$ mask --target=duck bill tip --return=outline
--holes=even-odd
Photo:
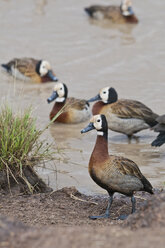
[[[96,94],[96,96],[89,99],[88,102],[92,102],[96,101],[101,100],[99,93],[97,96]]]
[[[88,132],[96,128],[94,127],[93,123],[89,123],[89,125],[85,128],[81,130],[81,134],[84,133]]]
[[[51,70],[49,70],[47,76],[48,74],[48,76],[53,82],[57,82],[58,80],[58,79],[53,73]]]
[[[53,101],[58,97],[58,95],[56,91],[53,91],[52,95],[47,99],[48,104],[49,104]]]

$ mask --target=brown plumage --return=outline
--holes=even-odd
[[[99,94],[95,97],[90,99],[89,102],[97,100],[101,100],[94,104],[92,110],[93,115],[99,114],[103,114],[106,115],[108,123],[108,127],[112,130],[118,132],[123,133],[129,136],[130,136],[142,130],[147,128],[152,127],[157,124],[157,120],[155,119],[159,116],[152,111],[152,110],[142,103],[138,101],[125,99],[119,99],[118,101],[118,97],[117,93],[114,88],[106,87],[102,89],[101,89]]]
[[[17,78],[23,80],[30,80],[34,82],[41,83],[43,83],[53,81],[58,81],[58,80],[53,72],[49,63],[50,62],[48,62],[44,60],[39,60],[31,58],[16,58],[6,63],[8,64],[2,64],[2,67],[5,68],[8,73]]]
[[[67,98],[68,92],[68,90],[65,84],[59,83],[57,83],[54,88],[54,90],[52,96],[48,98],[48,103],[53,102],[51,101],[56,100],[51,112],[50,113],[50,119],[52,120],[55,116],[60,110],[62,111],[60,115],[55,119],[55,122],[70,123],[77,123],[82,122],[90,118],[91,114],[91,113],[88,102],[86,100],[78,99],[71,97],[72,98]]]
[[[96,19],[106,19],[114,23],[122,24],[125,23],[130,23],[135,24],[133,23],[138,23],[138,20],[134,13],[132,9],[132,4],[130,0],[123,0],[120,6],[109,6],[95,5],[85,8],[85,10],[90,17]]]
[[[156,120],[157,120],[158,124],[153,127],[153,129],[155,132],[159,132],[158,136],[157,137],[151,144],[153,146],[160,146],[164,144],[165,142],[165,115],[161,115],[163,116],[159,116]]]
[[[110,216],[109,213],[110,207],[112,203],[113,198],[113,194],[116,192],[121,193],[127,196],[130,196],[132,201],[132,213],[135,212],[135,199],[133,195],[135,191],[145,191],[151,194],[153,194],[152,186],[149,181],[145,178],[136,164],[132,161],[126,158],[118,156],[108,155],[108,140],[107,142],[108,135],[108,128],[106,118],[104,115],[95,115],[91,120],[89,125],[80,132],[84,133],[96,128],[98,134],[96,143],[90,158],[89,165],[89,171],[90,175],[95,182],[100,186],[105,189],[106,189],[109,194],[110,198],[108,206],[105,215],[101,216],[92,216],[91,219],[102,218],[106,218]],[[121,218],[126,218],[122,216]]]

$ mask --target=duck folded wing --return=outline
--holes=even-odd
[[[115,166],[118,171],[120,174],[137,178],[140,180],[143,185],[143,190],[152,194],[153,194],[153,191],[152,186],[148,180],[144,177],[137,165],[133,161],[126,158],[120,157],[118,157],[115,162]]]
[[[143,176],[137,165],[133,161],[126,158],[121,157],[117,157],[114,161],[115,166],[118,171],[120,174],[133,176],[139,178],[141,180]]]
[[[102,13],[105,18],[111,19],[114,20],[112,19],[117,19],[118,15],[122,16],[121,15],[120,7],[116,6],[105,6],[97,5],[93,5],[93,6],[86,8],[85,7],[85,11],[89,14],[88,15],[92,17],[96,17],[97,12],[98,13]]]
[[[36,73],[36,66],[38,62],[39,61],[31,58],[23,58],[21,59],[14,59],[9,62],[8,65],[11,67],[17,68],[19,71],[19,72],[28,77],[35,73]]]
[[[123,118],[127,119],[128,118],[135,118],[144,120],[148,125],[152,127],[153,126],[157,124],[156,118],[159,116],[152,111],[152,110],[142,103],[138,101],[131,100],[127,100],[123,99],[125,100],[120,100],[113,104],[111,104],[111,112],[118,116],[119,118]]]
[[[89,104],[86,100],[82,100],[74,98],[68,98],[66,102],[66,109],[67,107],[69,108],[73,108],[78,110],[82,110],[88,106],[89,106]]]

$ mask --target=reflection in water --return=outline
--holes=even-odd
[[[137,23],[136,25],[132,24],[122,24],[124,25],[118,24],[114,24],[107,20],[98,21],[93,19],[89,19],[89,23],[105,29],[109,29],[109,33],[111,34],[110,38],[113,39],[120,37],[123,45],[133,44],[137,41],[136,40],[135,36],[133,36],[133,30],[137,27]],[[113,35],[112,33],[113,31]]]
[[[77,138],[77,139],[81,136],[80,131],[84,126],[85,125],[84,123],[76,124],[67,124],[59,123],[55,123],[50,126],[49,130],[52,136],[58,144],[59,143],[61,142],[64,143],[68,140]]]
[[[132,159],[133,161],[133,159],[137,160],[137,163],[141,163],[142,160],[143,164],[144,165],[149,165],[155,161],[156,162],[160,161],[164,155],[159,152],[158,151],[153,149],[149,144],[140,143],[136,144],[119,144],[111,143],[110,147],[113,154],[117,154],[122,156],[126,156]]]

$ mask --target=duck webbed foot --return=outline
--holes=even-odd
[[[128,219],[126,218],[130,215],[121,215],[116,219],[119,220],[123,220]]]
[[[106,212],[104,215],[96,216],[89,216],[89,218],[93,220],[97,219],[108,218],[110,217],[110,214],[106,214]]]

